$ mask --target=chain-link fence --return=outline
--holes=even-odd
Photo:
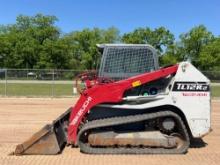
[[[0,96],[14,96],[37,97],[70,97],[76,95],[75,84],[75,79],[77,75],[83,72],[79,70],[48,70],[30,69],[32,70],[26,69],[0,69]],[[212,82],[213,96],[220,96],[220,71],[210,72],[212,71],[202,71]]]
[[[80,74],[83,71],[75,70],[45,70],[31,69],[33,70],[25,69],[0,69],[0,96],[16,96],[39,97],[43,97],[41,96],[50,97],[67,97],[72,96],[76,94],[74,88],[75,79],[76,75]]]

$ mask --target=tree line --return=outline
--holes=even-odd
[[[170,65],[185,60],[189,60],[197,67],[202,70],[216,71],[220,69],[220,36],[215,36],[203,25],[198,25],[187,32],[182,34],[176,40],[172,33],[164,27],[160,27],[153,29],[148,27],[144,27],[137,28],[130,32],[121,35],[119,29],[112,27],[105,29],[95,28],[91,29],[87,28],[78,31],[74,31],[67,34],[64,34],[60,28],[55,25],[58,20],[55,16],[51,16],[38,14],[34,16],[29,16],[19,15],[14,24],[6,25],[0,25],[0,68],[8,68],[47,69],[74,69],[78,70],[89,69],[96,69],[101,56],[96,47],[96,44],[107,43],[124,43],[145,44],[149,44],[156,48],[159,54],[160,66]]]

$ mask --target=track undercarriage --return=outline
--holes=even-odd
[[[170,111],[164,111],[160,112],[146,114],[142,114],[129,116],[108,118],[90,121],[83,125],[78,135],[78,144],[82,152],[86,153],[95,154],[150,154],[148,153],[157,154],[176,154],[185,153],[189,146],[189,136],[187,132],[186,128],[183,122],[180,117],[176,114]]]

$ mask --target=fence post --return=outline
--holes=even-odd
[[[5,71],[5,98],[7,95],[7,68]]]
[[[52,77],[52,99],[54,96],[54,82],[55,84],[54,79],[54,73],[55,75],[54,70],[53,68]]]

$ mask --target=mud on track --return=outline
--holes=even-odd
[[[128,164],[143,165],[150,164],[161,165],[165,164],[170,165],[194,165],[219,164],[220,160],[220,99],[216,99],[212,101],[212,105],[213,109],[212,114],[212,125],[213,131],[207,136],[203,138],[204,143],[196,142],[197,146],[191,147],[186,155],[88,155],[80,153],[78,148],[66,147],[62,154],[53,156],[8,156],[9,153],[14,150],[16,145],[22,142],[31,136],[35,132],[47,123],[49,123],[63,112],[76,101],[76,98],[55,99],[29,98],[0,98],[0,165],[12,164],[15,165],[27,165],[31,164],[40,165],[68,165],[72,164],[83,165],[119,165],[123,164],[130,165]]]

